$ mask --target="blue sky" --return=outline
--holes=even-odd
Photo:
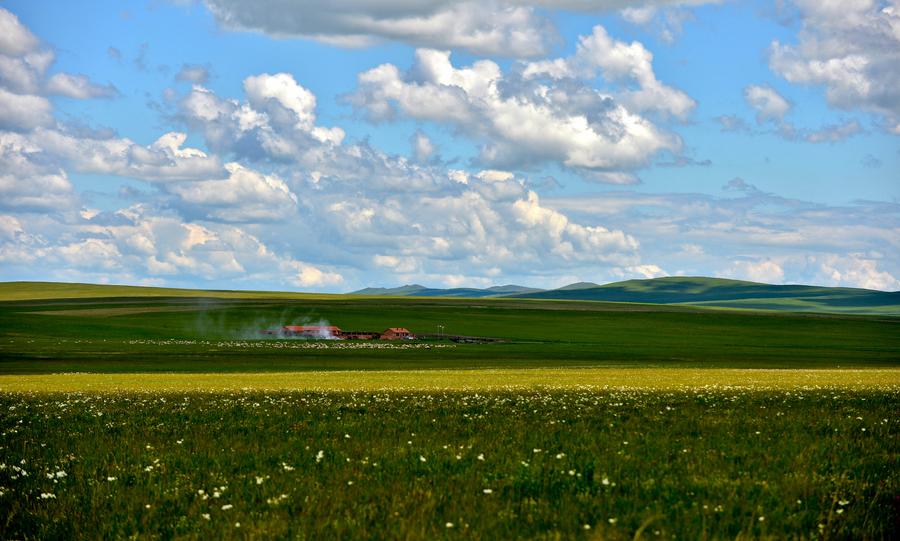
[[[58,280],[183,286],[347,291],[371,285],[487,286],[508,282],[549,288],[580,280],[599,282],[670,275],[708,275],[780,283],[809,283],[900,291],[900,3],[859,0],[852,2],[636,2],[600,0],[461,2],[293,2],[229,0],[64,3],[29,0],[0,2],[0,99],[0,280]]]

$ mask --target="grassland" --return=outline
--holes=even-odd
[[[688,307],[553,300],[365,298],[215,292],[185,293],[93,287],[43,293],[34,285],[0,291],[0,385],[0,539],[264,539],[892,539],[900,536],[900,420],[900,318],[732,311]],[[496,337],[496,344],[461,344],[437,341],[392,344],[260,339],[261,328],[322,320],[351,330],[404,326],[422,334],[442,324],[448,333]]]
[[[0,300],[75,299],[114,297],[151,298],[155,297],[186,298],[201,297],[219,299],[357,299],[372,295],[400,297],[489,298],[522,298],[579,301],[598,301],[610,303],[648,304],[658,306],[691,306],[763,311],[775,311],[894,316],[900,316],[900,293],[854,288],[795,285],[777,285],[704,277],[664,277],[644,280],[632,280],[602,285],[582,283],[548,291],[514,286],[508,286],[483,289],[460,288],[450,289],[433,289],[415,285],[396,288],[367,288],[351,295],[337,295],[288,292],[226,290],[202,290],[150,287],[34,282],[18,282],[0,283]]]
[[[49,282],[35,282],[19,281],[17,282],[0,282],[0,301],[14,301],[44,299],[82,299],[105,298],[151,298],[155,297],[178,298],[256,299],[316,299],[342,297],[339,295],[298,292],[279,292],[244,290],[207,290],[142,286]]]
[[[207,393],[0,393],[0,443],[3,447],[0,482],[3,538],[289,539],[737,539],[886,539],[898,536],[896,495],[900,492],[898,390],[881,387],[865,391],[836,388],[770,391],[736,389],[632,390],[372,392],[242,391]]]
[[[0,373],[107,372],[241,372],[315,370],[384,370],[438,368],[631,367],[813,368],[896,366],[900,360],[900,318],[869,316],[736,312],[696,308],[614,303],[496,299],[339,298],[225,299],[205,297],[104,297],[0,301]],[[327,321],[347,329],[382,329],[389,326],[404,326],[416,333],[435,332],[438,324],[448,333],[502,338],[502,342],[429,349],[365,349],[288,347],[283,341],[261,340],[260,330],[289,323]]]

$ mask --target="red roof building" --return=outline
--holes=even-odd
[[[407,328],[387,328],[381,335],[380,339],[385,340],[395,340],[410,339],[414,338],[414,337]]]
[[[341,338],[342,332],[340,328],[335,326],[325,326],[291,325],[282,327],[282,333],[289,336],[329,339],[336,338]]]

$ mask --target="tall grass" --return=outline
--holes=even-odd
[[[882,539],[898,537],[900,394],[895,387],[850,390],[838,388],[763,390],[712,388],[669,390],[373,391],[343,392],[271,391],[68,393],[0,393],[0,538],[122,538],[475,539],[525,538],[674,539]]]

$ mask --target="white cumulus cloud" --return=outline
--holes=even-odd
[[[233,30],[258,31],[277,38],[300,37],[348,47],[360,47],[387,40],[403,42],[414,46],[445,49],[459,49],[481,55],[495,55],[515,57],[534,57],[544,54],[559,42],[558,33],[547,11],[571,10],[598,13],[625,10],[630,20],[647,23],[658,6],[662,8],[661,37],[670,42],[680,30],[681,25],[688,16],[682,7],[718,2],[720,0],[650,0],[644,1],[622,0],[485,0],[481,1],[463,0],[392,0],[388,2],[374,2],[366,0],[345,0],[335,3],[326,3],[309,0],[286,2],[279,0],[204,0],[221,27]]]
[[[40,96],[15,94],[0,87],[0,129],[17,130],[28,130],[52,124],[53,120],[52,113],[52,106],[48,100]]]
[[[466,49],[475,53],[520,56],[533,56],[543,53],[554,38],[554,30],[546,19],[536,14],[533,8],[500,1],[428,1],[400,0],[384,3],[361,0],[345,0],[335,5],[309,0],[301,0],[287,3],[276,0],[206,0],[207,5],[221,25],[229,29],[258,31],[280,37],[291,36],[308,38],[345,46],[364,46],[380,40],[399,41],[416,45]]]
[[[337,127],[325,127],[317,125],[315,112],[316,98],[310,91],[298,84],[289,73],[252,75],[244,80],[244,89],[248,100],[245,104],[232,99],[222,99],[206,88],[197,85],[181,102],[182,115],[189,124],[203,132],[209,145],[222,152],[237,151],[245,155],[258,158],[267,155],[281,160],[292,159],[309,147],[321,144],[339,145],[344,139],[344,131]]]
[[[900,134],[900,6],[895,2],[877,2],[870,0],[846,2],[824,2],[816,0],[795,0],[801,15],[802,27],[796,44],[786,44],[776,40],[770,45],[769,62],[771,69],[792,83],[823,85],[830,104],[843,109],[873,111],[882,115],[887,130]]]
[[[492,61],[482,60],[460,69],[452,65],[449,52],[426,49],[416,50],[416,64],[404,74],[395,65],[385,64],[360,74],[358,89],[349,99],[375,119],[389,119],[396,115],[451,124],[485,142],[480,159],[484,162],[515,167],[544,162],[556,162],[571,168],[589,170],[618,170],[640,167],[658,150],[679,148],[680,139],[657,128],[652,122],[617,101],[613,96],[583,86],[568,93],[564,88],[511,80],[506,81],[500,67]]]
[[[0,8],[0,53],[12,56],[18,56],[23,55],[33,50],[39,45],[39,41],[31,32],[28,28],[21,24],[17,16],[7,10]]]
[[[528,63],[523,71],[524,77],[535,77],[546,76],[554,79],[573,78],[593,79],[599,73],[608,81],[638,86],[637,90],[627,90],[620,93],[621,99],[635,111],[660,111],[684,119],[695,107],[697,103],[684,92],[663,84],[657,79],[652,66],[653,54],[638,41],[627,43],[613,39],[602,26],[596,25],[590,36],[581,36],[574,55],[569,57]]]
[[[40,158],[39,148],[35,146],[23,135],[10,132],[0,132],[0,208],[23,211],[54,211],[69,208],[77,203],[77,196],[65,170],[43,162]]]
[[[283,181],[275,175],[266,175],[233,162],[225,165],[228,174],[228,178],[175,183],[169,186],[168,191],[177,195],[184,203],[204,210],[206,217],[227,222],[263,222],[284,219],[297,212],[297,197]]]
[[[767,259],[762,260],[743,260],[735,261],[729,270],[725,275],[731,278],[737,278],[757,282],[773,284],[779,284],[783,283],[785,274],[783,268],[777,262]]]
[[[411,138],[412,154],[414,159],[419,162],[426,162],[434,154],[436,149],[435,146],[427,135],[420,130],[417,130]]]
[[[50,94],[80,99],[101,98],[107,98],[116,96],[118,92],[114,86],[110,85],[103,86],[93,83],[84,75],[75,75],[64,73],[57,73],[50,77],[47,82],[47,92]]]
[[[768,86],[754,85],[749,85],[744,90],[744,97],[747,102],[757,113],[757,122],[761,123],[767,120],[774,120],[778,121],[782,120],[791,107],[790,103],[774,89]]]

